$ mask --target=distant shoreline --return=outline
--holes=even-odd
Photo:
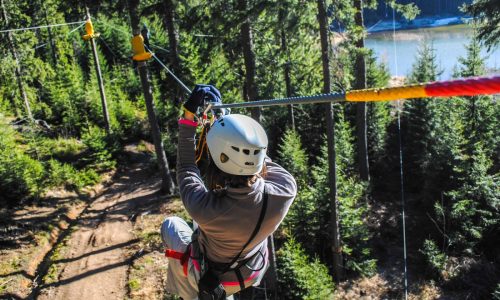
[[[382,20],[368,27],[367,30],[368,33],[374,33],[390,31],[397,30],[395,31],[406,30],[410,30],[426,28],[433,28],[447,26],[467,24],[473,19],[468,16],[435,16],[433,17],[425,17],[417,18],[411,21],[396,21],[393,25],[393,20]]]

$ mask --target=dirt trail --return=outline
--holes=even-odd
[[[128,270],[131,263],[142,254],[137,245],[139,241],[134,234],[132,221],[142,208],[153,202],[161,201],[162,196],[158,193],[159,187],[159,179],[151,176],[151,172],[144,169],[144,164],[136,164],[118,175],[114,182],[100,197],[96,199],[80,217],[65,245],[57,255],[51,270],[56,270],[57,274],[52,281],[49,276],[40,287],[38,299],[122,299],[127,298],[127,292]]]

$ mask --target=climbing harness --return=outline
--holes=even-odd
[[[165,257],[171,258],[178,259],[183,267],[183,271],[185,276],[187,277],[188,275],[188,262],[191,254],[191,245],[189,245],[184,253],[180,252],[170,249],[166,248],[165,251]]]

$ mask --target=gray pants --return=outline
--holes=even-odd
[[[178,295],[186,300],[193,299],[197,299],[198,290],[197,283],[200,277],[199,269],[195,266],[192,259],[188,259],[187,272],[187,277],[184,272],[184,268],[179,259],[168,257],[169,266],[168,264],[166,290],[171,293]],[[184,220],[178,217],[170,217],[165,219],[161,227],[161,235],[164,247],[181,253],[185,252],[187,247],[191,241],[192,230]]]

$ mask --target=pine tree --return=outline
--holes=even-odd
[[[496,0],[474,0],[473,3],[464,7],[467,12],[473,15],[476,19],[478,23],[479,27],[478,35],[478,39],[482,40],[489,49],[499,44],[500,38],[500,31],[499,27],[500,21],[500,6]]]
[[[287,235],[293,236],[296,240],[302,244],[308,254],[314,255],[315,251],[315,247],[314,243],[310,243],[311,237],[317,235],[319,224],[317,217],[317,203],[314,197],[310,181],[311,171],[308,165],[307,159],[307,155],[302,146],[299,135],[296,131],[290,129],[285,132],[278,150],[278,160],[281,165],[293,175],[297,183],[298,189],[298,193],[293,205],[284,221],[284,226]]]
[[[355,174],[353,138],[352,130],[347,122],[343,119],[342,115],[338,115],[336,126],[336,140],[338,175],[338,191],[340,230],[342,234],[342,249],[346,262],[346,268],[354,273],[369,275],[375,271],[375,261],[370,258],[370,248],[368,244],[370,234],[365,219],[368,207],[364,199],[366,188]],[[326,226],[328,224],[330,203],[328,199],[329,188],[328,183],[328,165],[326,157],[326,147],[322,147],[323,155],[319,160],[319,164],[313,167],[313,198],[316,202],[318,228],[315,235],[316,248],[322,258],[328,249],[324,248],[328,233]]]
[[[489,234],[490,230],[500,222],[500,194],[497,184],[499,176],[498,171],[492,168],[493,164],[492,158],[497,157],[498,141],[498,118],[494,113],[499,111],[499,105],[489,96],[465,97],[459,104],[460,113],[459,117],[462,124],[458,129],[461,135],[460,142],[460,155],[454,167],[456,171],[456,188],[447,193],[447,202],[437,205],[440,216],[445,215],[449,218],[447,222],[445,217],[440,220],[444,226],[448,227],[448,245],[455,254],[461,255],[465,253],[476,253],[480,251],[478,244]],[[480,76],[484,71],[484,59],[480,55],[480,48],[478,40],[473,38],[470,44],[466,46],[467,56],[459,59],[460,65],[455,75],[464,76]]]
[[[406,187],[411,191],[415,192],[423,190],[427,192],[426,184],[431,180],[427,175],[429,168],[429,164],[433,163],[431,155],[434,150],[435,142],[435,132],[437,124],[435,105],[435,101],[429,98],[411,99],[404,102],[404,108],[401,123],[402,128],[404,167],[405,178],[413,178]],[[409,77],[409,83],[422,83],[437,80],[439,73],[435,53],[432,47],[428,42],[424,42],[419,49],[417,59],[413,67],[412,72]]]
[[[367,134],[370,163],[373,167],[370,173],[375,174],[380,167],[379,163],[383,161],[385,145],[387,137],[387,130],[392,118],[390,115],[391,104],[387,102],[373,102],[368,104],[367,111],[368,130]],[[375,57],[371,51],[367,58],[367,84],[369,88],[381,88],[387,86],[390,78],[390,74],[387,65],[383,63],[378,64]]]

